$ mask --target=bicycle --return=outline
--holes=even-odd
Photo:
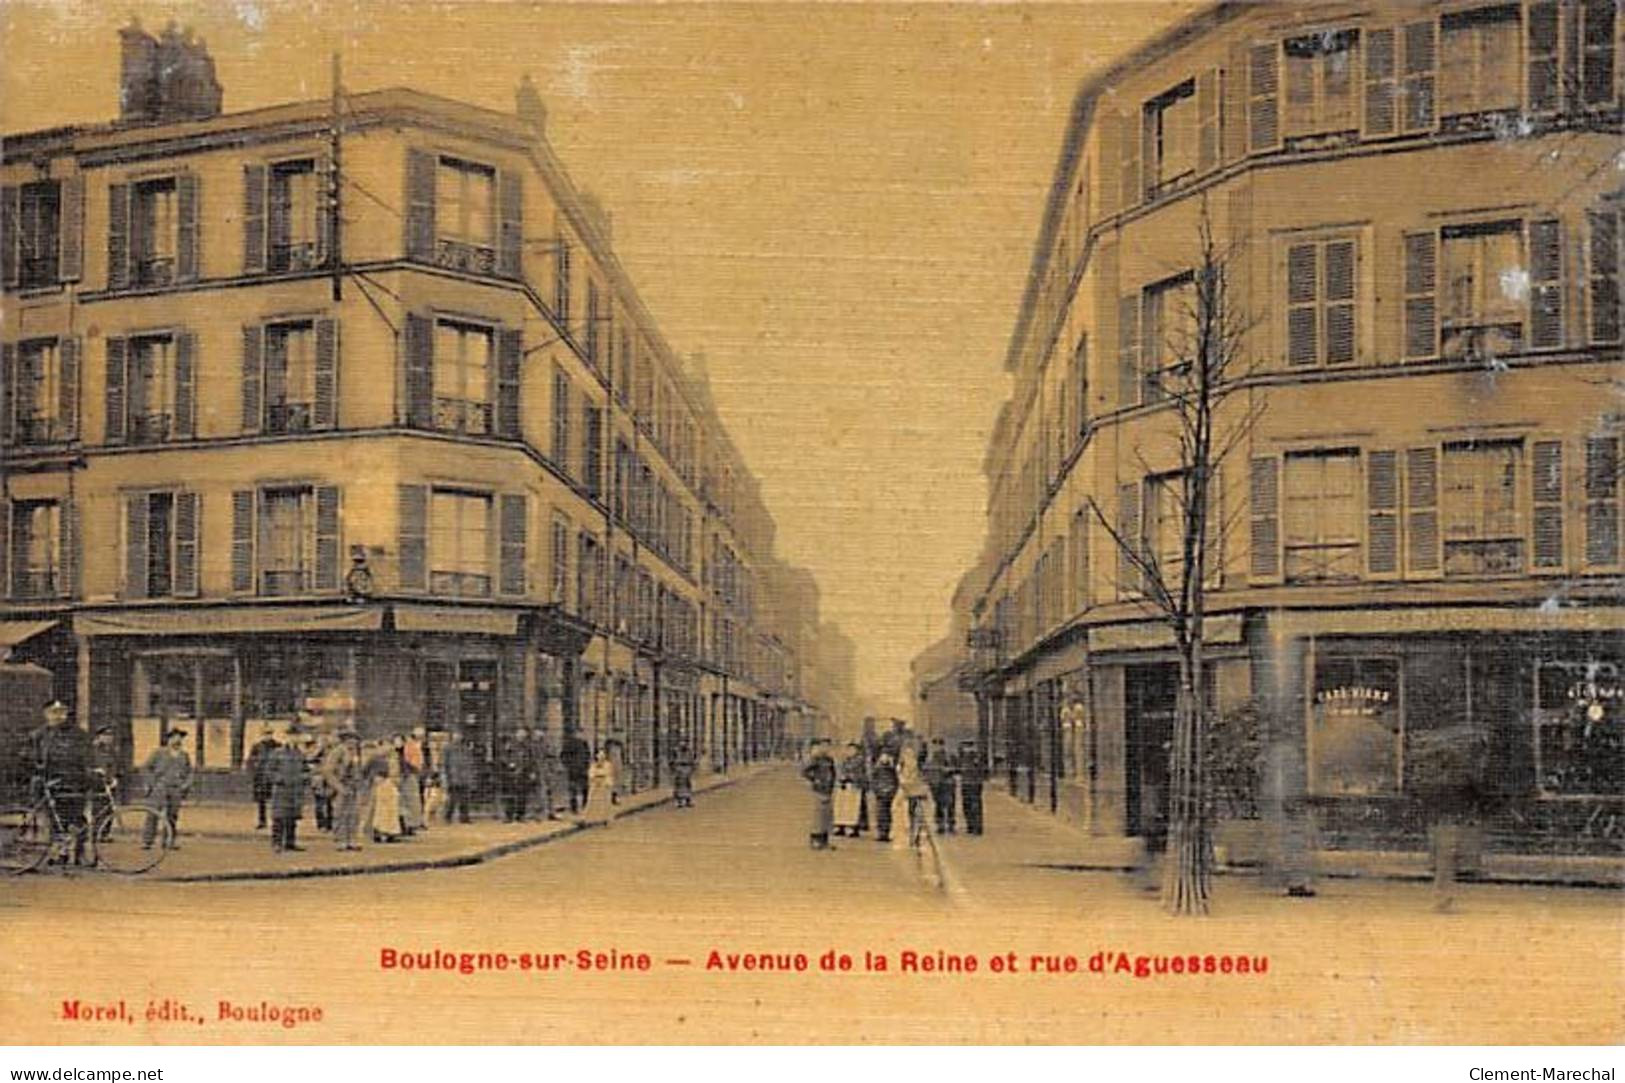
[[[92,797],[91,819],[69,826],[58,806],[56,792],[62,780],[50,779],[43,783],[41,796],[31,805],[0,809],[0,875],[16,875],[34,870],[48,863],[65,865],[78,863],[88,855],[86,865],[125,875],[139,874],[159,865],[173,845],[173,829],[161,810],[148,804],[119,802],[111,778],[98,777],[101,793]]]

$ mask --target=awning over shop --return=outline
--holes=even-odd
[[[0,651],[14,647],[55,626],[59,622],[52,620],[37,620],[35,621],[12,621],[0,622]]]
[[[379,630],[382,625],[382,610],[374,607],[348,606],[293,606],[280,605],[183,608],[163,610],[140,610],[74,615],[73,627],[76,634],[84,636],[140,636],[290,633],[304,634]]]
[[[422,605],[396,605],[393,610],[394,625],[397,631],[492,635],[511,637],[517,635],[519,615],[516,611],[473,607]]]
[[[1288,638],[1324,635],[1438,634],[1457,632],[1539,632],[1618,633],[1625,625],[1625,607],[1512,608],[1508,607],[1427,607],[1415,609],[1391,609],[1270,613],[1267,619],[1270,632]]]
[[[1172,648],[1175,644],[1172,629],[1159,620],[1132,624],[1103,626],[1089,629],[1089,650],[1093,653],[1162,649]],[[1204,622],[1204,643],[1208,645],[1232,645],[1243,641],[1243,625],[1241,614],[1226,614],[1206,618]]]
[[[1084,668],[1088,661],[1088,647],[1084,639],[1080,638],[1064,648],[1042,657],[1036,662],[1031,672],[1033,682],[1047,681]]]

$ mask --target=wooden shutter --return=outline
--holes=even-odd
[[[1145,193],[1142,178],[1142,149],[1145,137],[1146,116],[1143,107],[1131,110],[1125,118],[1121,132],[1120,157],[1120,207],[1125,211],[1139,205]]]
[[[1251,153],[1274,149],[1280,144],[1279,110],[1279,49],[1276,42],[1254,44],[1249,51],[1248,76],[1248,146]]]
[[[1362,134],[1368,138],[1379,138],[1397,134],[1398,120],[1396,110],[1397,86],[1397,40],[1394,28],[1375,28],[1365,31],[1363,45],[1364,61]]]
[[[337,371],[339,354],[338,325],[336,319],[320,318],[315,321],[314,394],[312,425],[317,428],[331,428],[335,426],[338,394],[338,375]]]
[[[59,547],[59,557],[61,572],[60,593],[64,598],[75,599],[82,595],[82,541],[81,520],[78,502],[73,497],[65,497],[59,505],[60,524]]]
[[[497,333],[497,360],[496,431],[498,435],[510,438],[521,437],[520,409],[521,405],[522,330],[506,328]]]
[[[1227,163],[1242,159],[1246,154],[1248,104],[1248,71],[1249,47],[1247,43],[1239,41],[1231,45],[1221,83],[1221,136],[1223,160]]]
[[[1198,121],[1197,173],[1202,174],[1210,172],[1219,165],[1221,154],[1222,122],[1221,74],[1219,68],[1209,68],[1197,74],[1195,93]]]
[[[175,374],[173,436],[178,439],[189,439],[195,435],[196,409],[195,383],[196,379],[196,335],[188,330],[175,334]]]
[[[1279,583],[1282,578],[1282,564],[1280,546],[1280,462],[1276,456],[1253,457],[1250,464],[1249,505],[1250,531],[1250,581],[1257,583]]]
[[[10,564],[11,545],[10,540],[11,516],[11,504],[4,494],[0,492],[0,599],[7,599],[11,597]]]
[[[125,559],[124,594],[126,598],[140,599],[148,596],[149,497],[145,491],[125,495]]]
[[[198,493],[191,491],[178,491],[174,496],[174,592],[176,596],[190,597],[199,595],[199,562],[200,498]]]
[[[433,428],[433,319],[417,314],[408,314],[406,319],[404,388],[405,392],[405,424],[415,428]]]
[[[1526,79],[1525,84],[1525,110],[1532,114],[1550,114],[1561,108],[1560,65],[1559,4],[1553,0],[1541,0],[1527,5],[1525,28]]]
[[[315,487],[315,564],[314,589],[318,591],[334,591],[340,587],[341,533],[341,489],[337,486],[325,485]]]
[[[1406,570],[1410,578],[1437,578],[1442,572],[1441,547],[1438,504],[1438,449],[1434,447],[1409,448],[1406,461]]]
[[[267,265],[267,180],[268,172],[265,166],[258,164],[248,164],[244,166],[243,254],[243,270],[248,273],[263,272]]]
[[[1322,245],[1324,269],[1322,280],[1324,359],[1327,364],[1352,363],[1357,357],[1356,310],[1356,246],[1353,240],[1333,240]]]
[[[1291,245],[1287,253],[1287,362],[1293,366],[1315,365],[1320,361],[1320,339],[1318,323],[1320,294],[1319,279],[1319,245],[1314,243]]]
[[[500,498],[500,541],[499,592],[506,595],[526,595],[528,500],[524,494],[503,494]]]
[[[200,225],[200,181],[196,174],[185,172],[176,177],[177,218],[176,277],[178,281],[191,281],[199,278],[201,252],[199,235]]]
[[[232,493],[232,522],[230,562],[231,566],[231,589],[233,593],[246,594],[254,592],[255,547],[255,526],[256,494],[254,490],[237,490]]]
[[[16,398],[16,383],[18,372],[18,348],[16,343],[7,342],[0,345],[0,449],[9,446],[13,443],[15,431],[14,414]]]
[[[63,282],[78,281],[83,277],[85,183],[82,175],[74,174],[61,180],[59,191],[58,279]]]
[[[6,289],[14,289],[20,284],[21,266],[20,219],[20,188],[14,185],[0,186],[0,281]]]
[[[1622,243],[1621,214],[1611,207],[1588,212],[1588,288],[1590,312],[1589,329],[1590,341],[1594,344],[1613,344],[1621,341],[1621,329],[1625,322],[1625,309],[1622,305],[1621,277]]]
[[[1579,59],[1580,69],[1578,85],[1582,105],[1589,108],[1613,104],[1618,93],[1618,73],[1616,69],[1620,47],[1616,36],[1617,0],[1581,0],[1578,13],[1584,20],[1579,32]]]
[[[421,485],[403,484],[398,486],[398,575],[400,588],[407,590],[424,590],[427,584],[428,487]]]
[[[131,259],[130,232],[130,208],[131,186],[127,184],[111,184],[109,188],[108,253],[107,288],[113,290],[127,288],[130,283]]]
[[[1118,367],[1118,402],[1121,407],[1135,406],[1139,401],[1140,343],[1139,339],[1140,319],[1140,293],[1130,293],[1120,298],[1118,309],[1119,362]]]
[[[1400,533],[1399,466],[1398,453],[1393,450],[1368,451],[1366,464],[1367,486],[1367,573],[1372,578],[1396,578],[1400,571],[1399,549]]]
[[[263,384],[263,329],[258,325],[245,325],[242,330],[241,398],[242,410],[241,419],[243,433],[255,433],[261,431],[263,419],[262,392]]]
[[[1426,359],[1438,355],[1438,327],[1436,297],[1437,259],[1437,235],[1431,230],[1403,234],[1404,269],[1404,358],[1409,359]]]
[[[1118,486],[1117,546],[1118,590],[1119,598],[1140,594],[1144,589],[1139,568],[1134,558],[1139,555],[1141,543],[1141,488],[1139,483],[1127,483]]]
[[[79,391],[81,380],[82,339],[75,337],[65,337],[59,341],[59,384],[58,419],[62,429],[61,438],[66,441],[79,440]]]
[[[1536,440],[1532,448],[1531,495],[1532,517],[1532,566],[1535,571],[1561,571],[1565,564],[1563,517],[1562,441],[1558,440]]]
[[[1588,437],[1586,442],[1585,501],[1586,538],[1585,543],[1586,564],[1591,567],[1612,567],[1621,564],[1619,483],[1620,469],[1619,437],[1609,435]]]
[[[1402,131],[1406,133],[1429,131],[1434,127],[1436,116],[1435,82],[1437,63],[1437,37],[1435,23],[1429,19],[1405,24],[1402,29],[1402,87],[1400,117]]]
[[[128,339],[110,336],[106,340],[106,360],[104,386],[105,424],[105,443],[123,443],[127,435],[127,414],[126,391],[129,345]]]
[[[1532,349],[1559,349],[1565,344],[1563,322],[1563,266],[1562,222],[1556,219],[1543,219],[1529,222],[1529,246],[1531,265],[1531,288],[1530,301],[1531,329],[1530,340]]]
[[[436,226],[435,191],[437,160],[435,155],[418,149],[408,149],[406,157],[406,176],[405,183],[407,210],[405,218],[405,250],[407,259],[432,262],[434,257]]]
[[[502,170],[498,176],[500,214],[497,273],[511,278],[522,278],[523,242],[523,174],[514,170]]]

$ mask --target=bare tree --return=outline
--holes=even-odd
[[[1179,682],[1169,764],[1169,832],[1162,886],[1162,905],[1173,914],[1202,914],[1208,912],[1212,864],[1211,807],[1203,744],[1209,723],[1204,622],[1210,569],[1219,556],[1215,542],[1228,526],[1215,499],[1221,465],[1243,442],[1263,412],[1264,400],[1246,379],[1251,372],[1244,345],[1253,320],[1227,295],[1236,246],[1217,240],[1204,198],[1197,229],[1197,256],[1176,329],[1159,331],[1163,342],[1141,341],[1142,357],[1152,357],[1163,346],[1176,363],[1156,373],[1142,363],[1148,390],[1161,399],[1178,428],[1178,470],[1160,475],[1157,484],[1171,502],[1179,532],[1177,554],[1160,553],[1143,530],[1130,531],[1113,522],[1092,498],[1090,504],[1095,518],[1110,535],[1142,603],[1171,629],[1179,661]],[[1144,457],[1135,451],[1142,476],[1154,473]],[[1139,518],[1147,524],[1152,518],[1147,507]]]

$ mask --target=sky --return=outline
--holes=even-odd
[[[966,4],[793,3],[617,5],[229,0],[101,3],[0,1],[0,132],[113,119],[117,108],[118,29],[134,15],[155,32],[172,19],[208,42],[230,112],[327,94],[331,52],[340,51],[347,90],[403,85],[510,112],[518,79],[529,72],[548,106],[548,136],[576,183],[596,194],[612,216],[616,251],[676,351],[704,355],[722,419],[759,480],[783,558],[812,570],[821,588],[823,613],[856,642],[859,692],[895,704],[906,695],[910,659],[948,631],[950,593],[981,550],[987,494],[980,464],[996,412],[1010,391],[1002,365],[1072,97],[1081,79],[1193,7],[1168,3]]]

